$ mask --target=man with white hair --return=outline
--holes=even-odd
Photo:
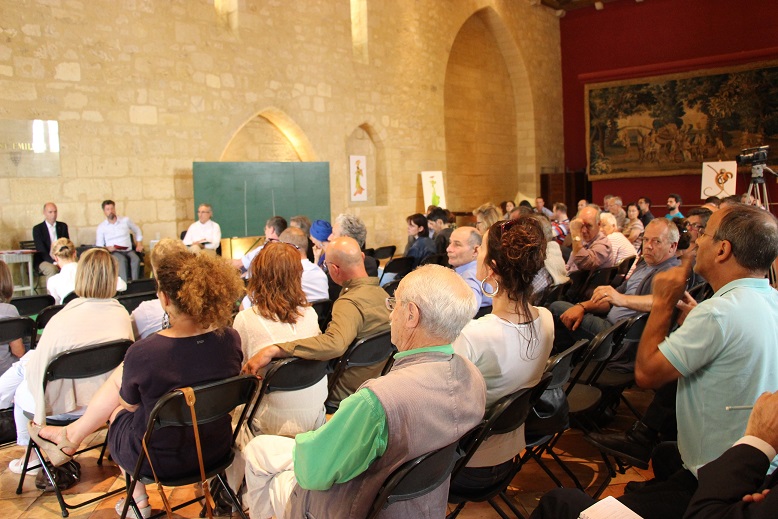
[[[213,212],[212,205],[205,203],[198,205],[198,220],[190,225],[186,233],[183,238],[183,243],[188,247],[190,251],[196,253],[205,252],[212,255],[216,255],[216,251],[220,245],[221,239],[221,230],[219,224],[212,220]]]
[[[475,308],[475,299],[469,287],[455,272],[437,265],[426,265],[403,278],[393,298],[387,298],[386,306],[391,309],[391,336],[398,349],[392,370],[385,376],[367,381],[356,393],[343,401],[339,409],[325,425],[315,431],[299,434],[294,438],[266,435],[256,437],[245,447],[247,496],[252,518],[263,519],[274,516],[280,519],[301,517],[364,518],[385,479],[402,464],[423,454],[450,445],[480,422],[485,409],[485,382],[476,367],[469,361],[454,353],[451,343],[470,320]],[[382,518],[441,517],[445,515],[449,484],[448,480],[433,491],[421,497],[396,503],[382,512]]]
[[[616,217],[611,213],[603,213],[600,218],[600,229],[606,236],[611,244],[611,265],[616,266],[625,258],[637,256],[637,252],[633,244],[629,241],[625,235],[620,232]]]
[[[608,201],[607,209],[609,213],[615,217],[616,222],[617,226],[617,229],[620,233],[624,228],[624,226],[628,219],[625,211],[623,208],[623,202],[620,196],[612,196]]]
[[[358,216],[346,213],[342,213],[336,217],[332,225],[332,231],[328,239],[329,243],[339,237],[351,237],[357,242],[361,250],[365,249],[367,231],[366,226],[362,220]],[[363,261],[366,274],[371,277],[378,277],[378,263],[376,259],[371,256],[364,255]],[[339,285],[334,281],[328,271],[329,281],[329,295],[331,300],[335,300],[338,296],[340,289]]]

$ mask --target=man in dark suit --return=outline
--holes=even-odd
[[[778,449],[778,392],[762,394],[756,403],[749,419],[745,436],[719,458],[700,468],[698,475],[699,486],[688,507],[684,519],[765,519],[775,517],[778,510],[778,471],[766,477],[771,459],[775,456]]]
[[[37,252],[34,258],[34,267],[43,275],[47,277],[55,275],[59,271],[50,254],[52,244],[59,238],[69,238],[69,233],[67,223],[57,221],[57,216],[58,212],[57,207],[54,203],[49,202],[44,205],[43,209],[44,221],[33,227],[33,238]]]

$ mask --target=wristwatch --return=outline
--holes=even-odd
[[[576,236],[571,239],[576,242],[580,242],[582,241],[582,237],[580,236]]]

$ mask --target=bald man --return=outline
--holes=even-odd
[[[325,261],[331,277],[342,289],[332,308],[332,319],[324,334],[294,341],[267,346],[251,357],[244,368],[247,373],[256,373],[274,359],[293,356],[309,359],[328,360],[341,357],[354,340],[389,329],[389,311],[386,306],[387,293],[379,286],[377,277],[369,277],[364,267],[364,256],[357,241],[349,237],[340,237],[332,240],[327,248]],[[344,398],[354,393],[365,380],[379,376],[383,363],[377,365],[351,369],[345,372],[333,392],[333,398],[330,402],[336,405]]]
[[[32,232],[37,252],[34,259],[34,267],[44,276],[49,277],[58,273],[58,269],[50,255],[51,246],[58,238],[69,238],[69,233],[67,223],[57,221],[58,210],[56,204],[49,202],[44,205],[43,209],[44,221],[39,224],[34,226]]]

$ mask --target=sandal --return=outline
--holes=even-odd
[[[150,517],[151,513],[151,506],[149,502],[145,507],[138,507],[141,514],[141,518],[138,518],[133,509],[131,505],[128,508],[127,515],[126,517],[137,519],[146,518]],[[115,506],[115,510],[119,516],[121,516],[124,506],[126,498],[121,498]],[[146,500],[148,501],[148,495],[144,494],[137,497],[136,502]]]
[[[32,440],[45,452],[53,466],[60,466],[71,460],[72,456],[65,453],[62,449],[66,448],[76,450],[79,446],[68,440],[65,427],[62,428],[59,440],[55,442],[39,436],[39,433],[42,427],[31,420],[28,424],[28,431]]]

